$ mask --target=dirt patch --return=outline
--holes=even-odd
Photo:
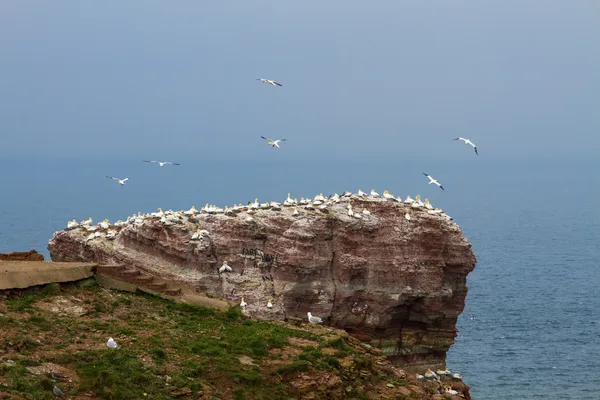
[[[56,296],[43,301],[36,302],[36,306],[41,309],[49,311],[63,316],[80,317],[88,313],[88,311],[81,300],[73,297],[68,298],[61,296]]]

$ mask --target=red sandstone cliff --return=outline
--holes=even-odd
[[[230,299],[233,288],[236,302],[243,296],[247,303],[246,314],[264,319],[306,318],[307,312],[324,318],[327,324],[340,328],[382,350],[395,364],[420,370],[445,367],[445,356],[456,335],[456,320],[464,307],[467,274],[474,269],[476,261],[470,245],[457,225],[444,216],[430,214],[426,208],[415,208],[389,200],[349,198],[327,208],[327,213],[298,208],[299,215],[292,216],[293,207],[284,207],[279,211],[268,209],[257,210],[250,216],[245,210],[231,215],[204,213],[189,216],[178,213],[167,220],[150,216],[121,226],[108,228],[118,232],[114,241],[103,236],[86,241],[90,232],[80,228],[55,233],[48,246],[53,261],[87,261],[130,264],[160,277],[184,282],[209,295]],[[368,209],[371,214],[358,219],[347,214],[347,205],[350,201],[356,214]],[[218,274],[218,269],[225,259],[234,272]],[[204,230],[197,241],[190,238],[198,229]],[[406,212],[411,214],[410,223],[405,217]],[[273,308],[266,308],[272,298]]]

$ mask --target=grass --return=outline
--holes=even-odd
[[[289,383],[300,374],[339,374],[347,384],[355,386],[361,381],[354,377],[347,378],[342,371],[341,359],[350,357],[363,369],[373,365],[369,356],[357,354],[345,337],[332,337],[329,331],[325,339],[312,325],[298,328],[283,324],[252,320],[245,317],[238,306],[224,312],[190,304],[168,301],[146,294],[133,294],[100,290],[92,279],[69,285],[49,285],[39,290],[11,297],[0,303],[0,351],[5,350],[2,359],[14,360],[9,365],[0,360],[0,400],[4,394],[19,395],[26,399],[53,399],[52,382],[47,374],[37,375],[28,371],[27,367],[41,368],[49,363],[56,365],[71,378],[74,382],[59,382],[59,386],[71,399],[85,392],[93,392],[98,398],[117,400],[142,399],[197,399],[203,395],[207,398],[242,399],[294,399],[298,391]],[[71,317],[36,308],[36,301],[53,296],[76,298],[78,304],[86,308],[87,313],[80,317]],[[120,347],[115,350],[105,347],[108,337],[114,337]],[[293,345],[309,339],[314,346]]]

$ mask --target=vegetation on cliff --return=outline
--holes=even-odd
[[[237,306],[225,312],[166,300],[148,295],[108,291],[97,286],[94,279],[67,285],[50,284],[39,290],[2,294],[0,305],[0,399],[53,399],[53,380],[72,399],[252,399],[331,398],[382,399],[391,398],[420,399],[431,398],[437,391],[434,386],[421,385],[390,364],[378,351],[348,336],[342,331],[301,323],[296,325],[262,322],[246,318]],[[50,377],[50,369],[67,375],[67,380],[57,380]],[[118,349],[109,349],[105,343],[112,336],[119,345]]]

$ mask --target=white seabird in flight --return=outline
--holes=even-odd
[[[161,162],[162,161],[148,160],[143,160],[143,162],[151,163],[155,163],[159,165],[160,167],[164,167],[166,165],[179,165],[181,164],[167,161]]]
[[[429,180],[429,184],[435,184],[441,188],[443,190],[445,190],[441,184],[436,180],[432,177],[426,173],[423,172],[423,173]]]
[[[456,138],[452,140],[460,140],[464,141],[466,145],[471,145],[474,149],[475,152],[478,156],[478,151],[476,145],[468,139],[460,137]]]
[[[268,142],[267,144],[273,147],[277,147],[277,148],[281,147],[279,145],[280,142],[286,141],[286,139],[272,140],[266,137],[262,136],[260,137],[262,138]]]
[[[105,176],[108,178],[112,179],[116,181],[121,185],[125,185],[125,182],[129,180],[129,178],[120,179],[115,177],[109,176]]]
[[[273,80],[260,78],[255,79],[258,80],[259,80],[266,84],[270,84],[274,86],[282,86],[281,84]]]

